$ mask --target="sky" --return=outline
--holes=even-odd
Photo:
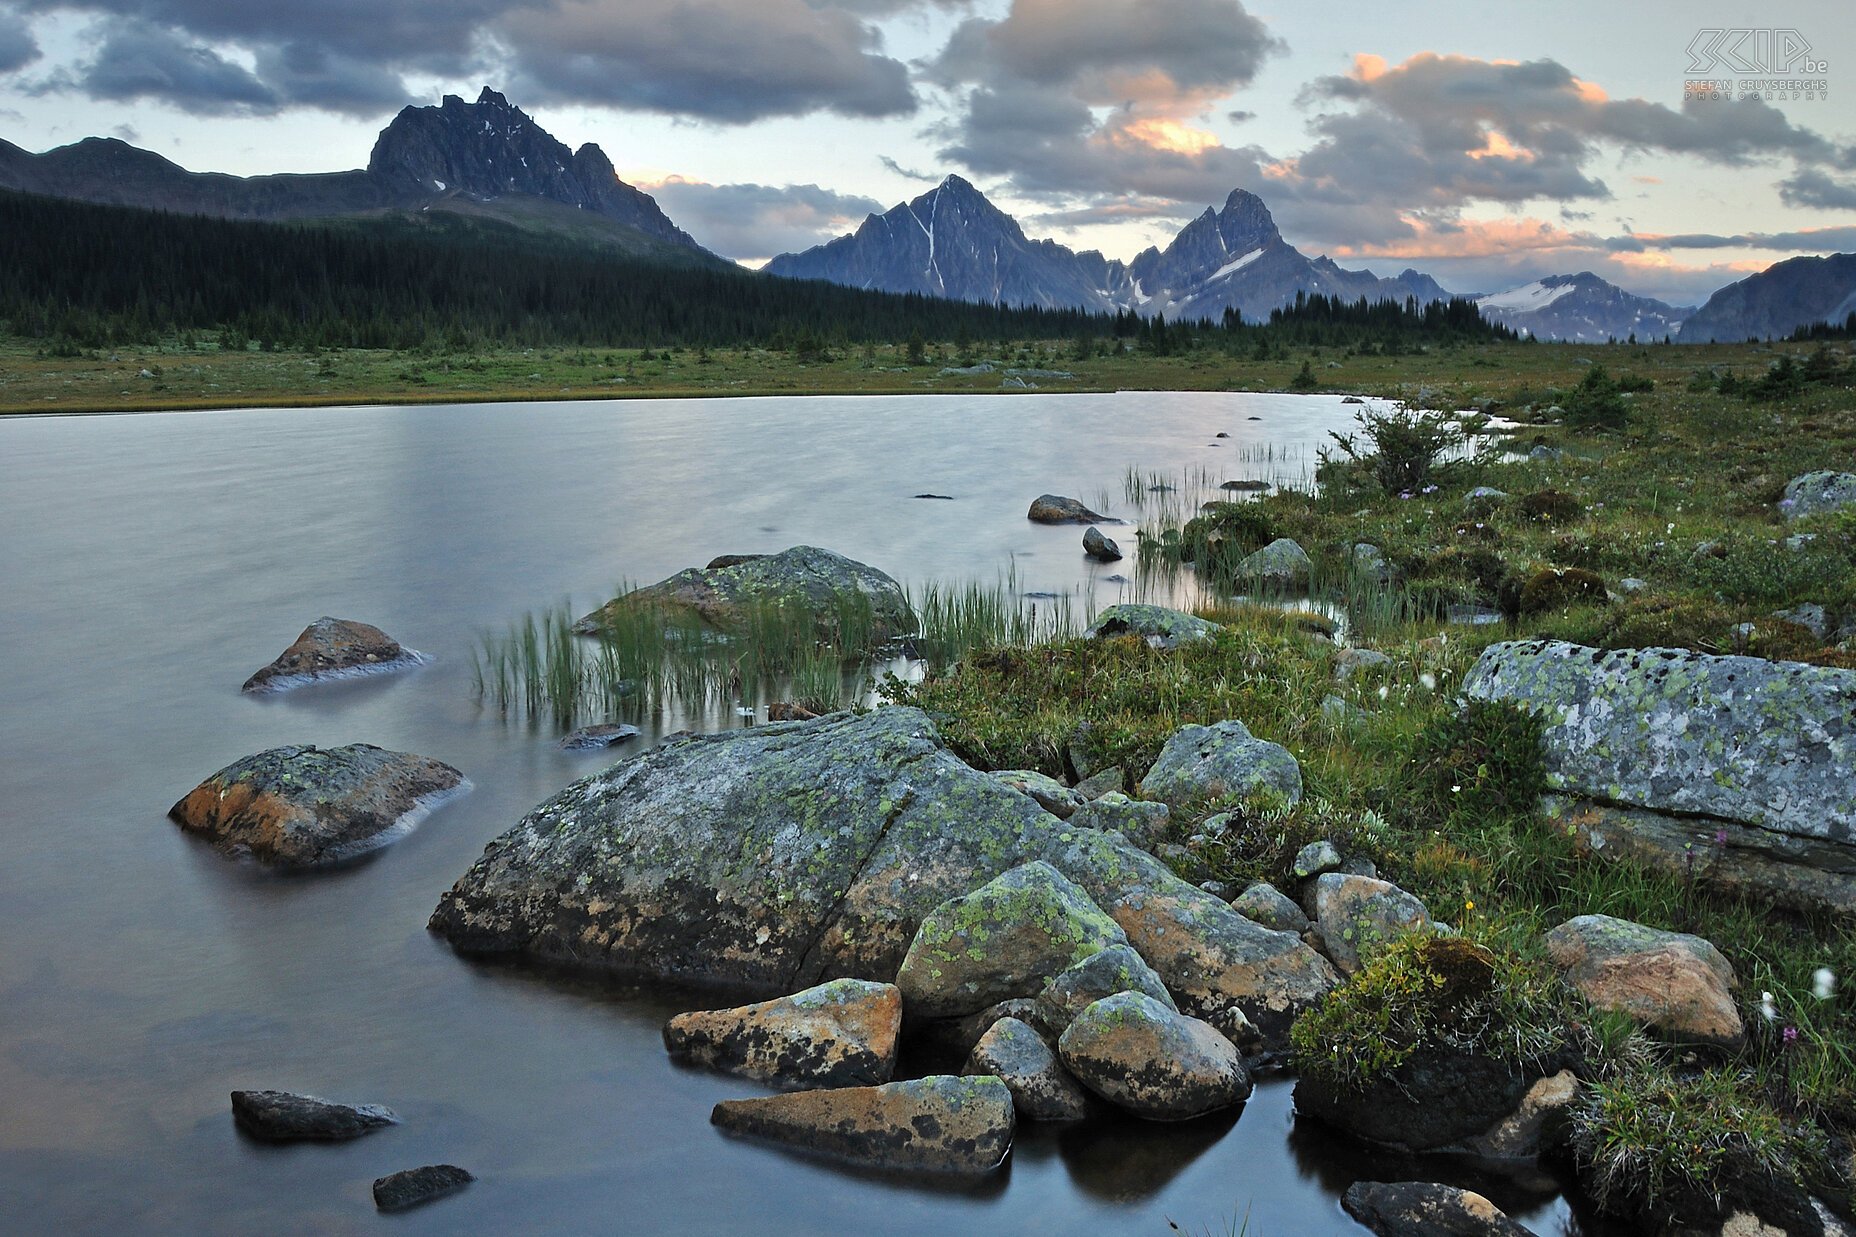
[[[494,87],[570,146],[592,141],[706,247],[750,264],[823,241],[959,172],[1039,237],[1128,259],[1240,187],[1262,196],[1291,244],[1384,274],[1416,266],[1454,291],[1494,291],[1550,274],[1592,270],[1631,291],[1684,305],[1787,256],[1856,250],[1856,13],[1849,0],[1772,0],[1764,4],[1323,0],[383,0],[0,0],[0,137],[35,152],[93,135],[122,137],[195,170],[250,174],[364,167],[375,137],[398,109]]]

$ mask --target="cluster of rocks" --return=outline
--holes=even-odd
[[[253,1138],[272,1143],[348,1141],[400,1123],[391,1109],[375,1104],[347,1104],[285,1091],[232,1091],[231,1107],[237,1127]],[[384,1212],[403,1211],[454,1193],[475,1179],[473,1174],[452,1164],[435,1164],[399,1171],[374,1180],[371,1190],[378,1209]]]

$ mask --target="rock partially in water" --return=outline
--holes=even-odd
[[[1259,479],[1239,479],[1222,482],[1219,488],[1227,491],[1257,493],[1269,490],[1271,486],[1270,481]]]
[[[431,1202],[461,1190],[475,1179],[473,1174],[455,1165],[439,1164],[406,1170],[375,1180],[372,1187],[372,1193],[378,1209],[384,1212],[402,1211]]]
[[[1856,474],[1820,470],[1796,476],[1786,485],[1779,505],[1782,513],[1788,521],[1856,504]]]
[[[996,1077],[933,1076],[878,1086],[802,1092],[717,1103],[712,1113],[712,1123],[731,1132],[760,1138],[869,1167],[935,1172],[980,1173],[998,1168],[1009,1150],[1015,1127],[1013,1097],[1006,1084]]]
[[[1359,1088],[1342,1088],[1322,1076],[1305,1072],[1296,1083],[1294,1096],[1297,1109],[1363,1140],[1410,1152],[1425,1152],[1450,1147],[1485,1134],[1515,1113],[1538,1074],[1530,1076],[1509,1063],[1485,1056],[1426,1046],[1416,1049],[1405,1061]]]
[[[795,1089],[873,1085],[889,1081],[894,1071],[902,1010],[902,995],[895,985],[855,979],[839,979],[781,998],[730,1009],[691,1012],[672,1017],[662,1030],[667,1051],[678,1060]]]
[[[171,808],[168,815],[185,829],[203,834],[227,852],[248,853],[261,862],[288,867],[304,867],[348,858],[385,844],[410,828],[437,800],[467,785],[460,771],[433,759],[359,743],[341,748],[320,749],[312,745],[275,748],[245,757],[208,778]]]
[[[1162,801],[1176,807],[1193,799],[1244,797],[1267,791],[1295,804],[1303,795],[1299,763],[1287,749],[1276,743],[1255,738],[1241,721],[1233,719],[1207,726],[1187,725],[1168,740],[1138,789],[1142,798]]]
[[[1559,925],[1546,935],[1548,954],[1570,982],[1594,1007],[1623,1014],[1671,1038],[1734,1049],[1745,1042],[1745,1030],[1731,991],[1738,985],[1731,965],[1711,942],[1693,935],[1665,931],[1606,915],[1583,915]]]
[[[1161,978],[1131,946],[1112,945],[1056,975],[1037,997],[1037,1022],[1052,1034],[1060,1035],[1080,1013],[1098,1000],[1124,992],[1140,992],[1177,1012],[1177,1005]]]
[[[1251,1092],[1251,1080],[1236,1047],[1208,1023],[1182,1015],[1143,993],[1125,992],[1092,1003],[1074,1019],[1058,1041],[1063,1064],[1091,1091],[1128,1112],[1150,1120],[1185,1120],[1242,1102]]]
[[[1462,686],[1471,699],[1508,700],[1540,713],[1546,721],[1543,752],[1550,786],[1591,798],[1670,813],[1707,815],[1811,840],[1856,844],[1856,784],[1849,753],[1856,745],[1856,672],[1741,656],[1712,656],[1678,649],[1602,650],[1554,641],[1496,643],[1484,651]]]
[[[403,647],[378,628],[364,623],[324,616],[314,620],[276,660],[251,675],[241,687],[244,692],[282,691],[316,681],[395,672],[424,663],[423,655]]]
[[[1380,1237],[1534,1237],[1533,1231],[1515,1222],[1485,1197],[1474,1192],[1440,1184],[1415,1182],[1387,1183],[1363,1181],[1350,1186],[1342,1197],[1342,1205],[1348,1214]]]
[[[1075,1081],[1069,1076],[1039,1033],[1023,1021],[1008,1017],[995,1022],[971,1052],[963,1071],[966,1076],[989,1075],[1000,1078],[1011,1092],[1018,1115],[1026,1119],[1044,1121],[1074,1121],[1087,1115],[1088,1097]]]
[[[270,1141],[346,1141],[399,1122],[392,1110],[375,1104],[350,1105],[282,1091],[232,1091],[231,1105],[237,1126],[254,1137]]]
[[[1089,638],[1099,639],[1123,635],[1139,636],[1155,648],[1172,649],[1186,643],[1211,639],[1222,626],[1190,614],[1160,606],[1140,604],[1118,604],[1103,611],[1085,634]]]
[[[626,724],[602,723],[581,728],[570,733],[560,740],[558,746],[564,750],[598,750],[628,741],[641,733],[638,727]]]
[[[1049,494],[1043,494],[1032,501],[1026,517],[1033,522],[1049,524],[1068,523],[1119,523],[1091,510],[1080,501],[1074,498]]]
[[[1083,539],[1083,549],[1087,556],[1100,562],[1111,562],[1120,561],[1123,555],[1117,543],[1100,532],[1098,528],[1092,526],[1086,530]]]
[[[1035,997],[1049,980],[1077,962],[1113,945],[1126,943],[1125,933],[1082,889],[1044,861],[1031,862],[1001,874],[972,893],[941,904],[923,920],[896,977],[909,1016],[959,1017],[1012,997]]]
[[[1415,896],[1384,880],[1329,871],[1316,879],[1311,901],[1326,953],[1343,975],[1353,976],[1372,955],[1408,932],[1432,930],[1434,926],[1425,905]]]
[[[664,580],[621,596],[575,622],[575,631],[592,635],[612,624],[629,609],[651,606],[694,614],[710,626],[727,632],[743,624],[748,606],[764,603],[800,605],[825,629],[833,626],[845,606],[868,606],[871,627],[877,640],[909,632],[915,624],[901,584],[880,570],[826,549],[801,545],[770,555],[724,555],[702,568],[688,568]]]

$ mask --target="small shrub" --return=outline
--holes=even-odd
[[[1205,508],[1200,515],[1187,522],[1174,545],[1179,561],[1193,563],[1205,570],[1228,573],[1241,559],[1282,535],[1277,523],[1255,502],[1220,502]]]
[[[1401,407],[1390,412],[1362,411],[1355,417],[1367,445],[1362,445],[1354,433],[1329,432],[1346,457],[1369,465],[1381,488],[1388,493],[1415,494],[1429,483],[1444,454],[1464,440],[1460,423],[1442,414]]]
[[[1301,366],[1290,382],[1292,388],[1300,391],[1313,390],[1319,383],[1308,361],[1304,360]]]
[[[1602,366],[1593,365],[1586,372],[1577,386],[1565,394],[1561,402],[1565,424],[1570,428],[1582,431],[1616,431],[1626,428],[1630,419],[1630,408],[1618,383],[1611,378]]]
[[[1516,509],[1522,517],[1534,523],[1556,525],[1574,521],[1584,514],[1583,506],[1576,497],[1558,490],[1546,489],[1523,496],[1516,504]]]
[[[1460,816],[1470,819],[1530,816],[1547,785],[1541,747],[1544,724],[1540,718],[1510,701],[1469,701],[1423,734],[1408,759],[1402,776],[1408,790],[1403,798],[1424,824]]]
[[[1575,605],[1590,604],[1604,605],[1608,599],[1605,583],[1597,574],[1582,568],[1547,568],[1531,574],[1521,586],[1514,612],[1524,616],[1562,610]]]

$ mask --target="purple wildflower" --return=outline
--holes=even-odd
[[[1784,1027],[1781,1034],[1782,1042],[1788,1046],[1795,1043],[1799,1037],[1798,1029],[1794,1026],[1789,1025]]]

